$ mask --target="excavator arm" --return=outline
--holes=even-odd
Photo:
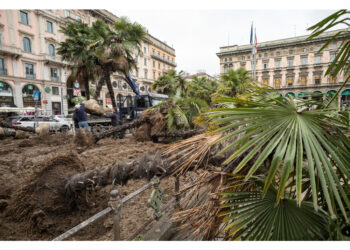
[[[125,80],[131,88],[136,95],[139,96],[140,94],[139,88],[138,87],[135,83],[135,81],[134,83],[128,74],[126,77],[125,75]]]

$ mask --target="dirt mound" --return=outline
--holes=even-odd
[[[23,131],[19,130],[17,130],[15,134],[15,139],[25,139],[30,137],[28,136],[30,136],[28,132]]]
[[[148,124],[145,124],[139,127],[136,131],[134,135],[137,140],[141,141],[145,141],[150,140],[152,136],[159,133],[164,132],[167,130],[167,124],[164,116],[156,109],[149,109],[142,112],[142,116],[146,118],[148,118],[149,122]]]
[[[67,204],[67,200],[65,198],[65,182],[68,175],[80,172],[85,170],[77,154],[71,151],[67,151],[56,155],[43,164],[37,167],[30,177],[22,184],[23,188],[20,189],[12,195],[12,199],[8,205],[7,216],[10,216],[18,221],[26,221],[26,225],[28,229],[37,230],[40,232],[47,230],[53,225],[55,224],[52,220],[50,214],[63,214],[70,211],[71,207]]]
[[[86,147],[91,146],[95,144],[93,134],[89,131],[85,129],[79,129],[76,133],[73,140],[74,144],[81,147]]]

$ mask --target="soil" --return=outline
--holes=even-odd
[[[95,145],[88,144],[84,147],[77,146],[73,141],[73,136],[60,134],[43,137],[32,137],[28,139],[5,139],[0,141],[0,240],[51,240],[87,219],[108,206],[109,194],[111,190],[117,188],[123,197],[138,189],[149,182],[145,179],[129,180],[125,186],[108,184],[104,186],[97,186],[80,193],[73,203],[65,198],[62,183],[72,174],[81,173],[90,169],[101,168],[116,163],[133,161],[146,153],[151,154],[165,146],[162,144],[155,144],[150,141],[140,142],[130,135],[123,139],[116,140],[111,138],[107,138],[100,141]],[[121,214],[121,238],[126,239],[130,236],[145,222],[149,219],[153,212],[147,205],[152,188],[151,188],[124,204]],[[72,236],[67,240],[113,240],[113,228],[112,215],[110,214],[94,222]],[[162,180],[160,186],[164,191],[163,205],[167,203],[174,194],[174,177],[167,177]]]

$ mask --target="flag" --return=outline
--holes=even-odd
[[[250,44],[253,45],[253,22],[251,26],[250,40]]]
[[[257,40],[256,29],[254,33],[255,33],[255,44],[254,45],[255,49],[255,53],[257,53]]]

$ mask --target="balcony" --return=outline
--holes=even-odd
[[[14,47],[5,45],[1,45],[1,42],[0,44],[0,53],[1,55],[10,56],[17,58],[21,56],[22,54],[21,49]]]
[[[152,53],[152,54],[151,56],[156,59],[168,64],[173,66],[175,67],[178,65],[174,62],[168,61],[167,59],[163,58],[162,57]]]
[[[26,78],[31,79],[36,79],[36,74],[26,74]]]
[[[7,69],[3,68],[1,68],[0,71],[0,75],[8,75]]]
[[[51,81],[54,82],[59,82],[59,78],[57,77],[52,77],[51,75]]]
[[[61,57],[59,56],[44,55],[43,58],[43,60],[45,64],[58,65],[58,66],[63,65],[67,65],[67,63],[61,60]]]

